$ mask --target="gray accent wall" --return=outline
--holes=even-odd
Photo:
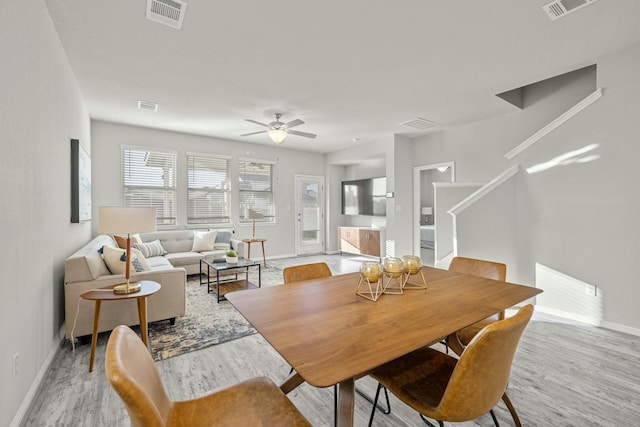
[[[0,268],[3,278],[0,294],[1,345],[0,350],[0,425],[9,426],[18,421],[25,412],[62,340],[60,333],[64,320],[64,294],[63,289],[64,259],[91,238],[91,223],[71,224],[71,175],[71,139],[78,139],[91,156],[90,123],[88,113],[74,76],[43,1],[2,2],[0,6],[0,54],[0,137],[2,152],[0,159],[0,180],[3,189],[0,216],[3,244],[0,249]],[[18,354],[18,372],[15,378],[12,371],[13,357]]]

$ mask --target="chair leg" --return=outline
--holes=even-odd
[[[338,386],[336,383],[333,387],[334,391],[334,427],[337,427],[338,421]]]
[[[514,423],[516,427],[522,427],[522,425],[516,410],[509,398],[506,392],[505,392],[502,397],[503,402],[504,402],[508,409],[513,419]]]
[[[380,391],[384,386],[382,384],[378,383],[377,389],[373,401],[372,409],[369,422],[367,427],[371,427],[377,407],[377,402],[379,397]],[[386,392],[386,387],[385,390]]]
[[[496,427],[500,427],[499,423],[497,419],[493,410],[494,409],[490,410],[490,413]]]
[[[421,414],[419,414],[424,423],[432,427],[434,427],[436,426],[432,423]],[[444,427],[444,425],[443,421],[437,420],[439,427]]]

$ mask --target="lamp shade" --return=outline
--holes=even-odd
[[[271,129],[267,132],[271,139],[277,144],[278,144],[282,143],[287,136],[288,134],[286,130],[275,128],[277,129]]]
[[[426,215],[430,215],[434,212],[433,211],[432,207],[422,207],[421,210],[421,214]]]
[[[156,230],[156,208],[144,207],[132,207],[118,206],[116,207],[99,207],[99,232],[107,234],[129,234],[136,233],[151,232]]]

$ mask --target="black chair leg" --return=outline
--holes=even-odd
[[[427,419],[421,414],[419,414],[424,423],[432,427],[437,427]],[[439,427],[444,427],[444,425],[443,421],[437,420]]]
[[[379,397],[380,391],[384,386],[378,382],[378,386],[376,390],[375,396],[373,400],[372,411],[371,413],[369,422],[368,427],[371,427],[377,407],[377,402]],[[385,387],[385,391],[386,393],[386,389]]]
[[[333,387],[334,391],[334,427],[337,427],[338,421],[338,387],[336,383]]]
[[[494,409],[490,410],[490,413],[496,427],[500,427],[499,423],[497,419],[493,410]]]

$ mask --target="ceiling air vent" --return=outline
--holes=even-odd
[[[420,118],[416,118],[400,123],[400,125],[408,127],[422,131],[430,128],[439,126],[439,124]]]
[[[138,103],[138,109],[141,110],[153,111],[154,112],[158,110],[158,104],[156,103],[147,101],[139,100]]]
[[[146,17],[149,20],[169,26],[176,29],[181,29],[187,6],[185,2],[178,0],[147,0]]]
[[[583,7],[593,3],[598,0],[557,0],[542,7],[542,8],[552,20],[555,20],[565,16],[570,13],[575,11]]]

